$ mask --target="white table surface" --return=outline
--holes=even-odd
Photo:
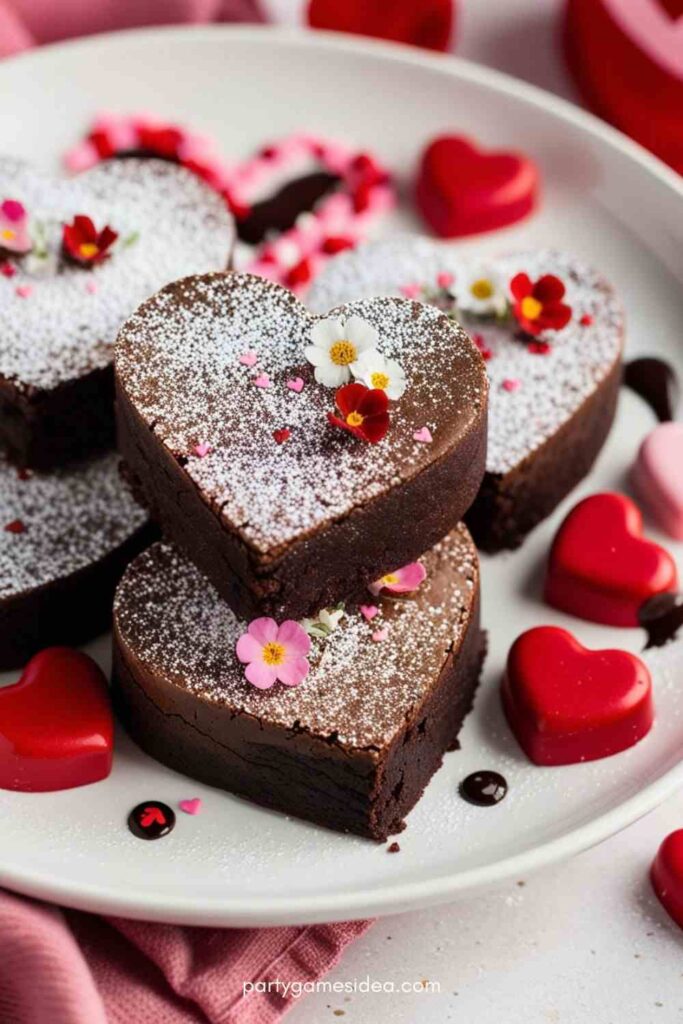
[[[286,1018],[292,1024],[341,1020],[354,1024],[416,1024],[582,1024],[672,1024],[683,1021],[683,934],[662,910],[650,888],[647,870],[660,842],[671,830],[683,826],[683,793],[609,842],[567,863],[489,893],[468,898],[450,906],[380,920],[350,948],[326,980],[362,983],[367,977],[378,982],[437,982],[441,992],[336,994],[324,992],[305,995]],[[576,101],[576,95],[560,58],[558,17],[562,0],[459,0],[457,55],[495,67]],[[287,6],[288,0],[270,0],[271,7]],[[491,827],[495,828],[495,808],[491,810]]]

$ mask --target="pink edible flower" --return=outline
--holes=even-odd
[[[372,584],[368,588],[373,595],[378,596],[382,591],[395,594],[407,593],[416,590],[426,578],[426,571],[421,563],[415,562],[385,575]]]
[[[13,253],[24,254],[31,250],[32,244],[28,230],[28,215],[23,204],[16,200],[6,199],[0,203],[0,248]]]
[[[311,645],[310,638],[301,626],[293,620],[287,620],[279,626],[272,618],[262,617],[254,620],[249,624],[247,632],[240,637],[236,646],[236,653],[239,661],[246,665],[245,678],[258,689],[269,689],[278,681],[288,686],[296,686],[306,678],[310,667],[307,658]]]

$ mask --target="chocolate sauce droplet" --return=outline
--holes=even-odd
[[[500,802],[507,795],[508,787],[506,779],[497,772],[489,770],[482,770],[469,775],[460,783],[459,792],[463,799],[472,804],[479,806],[492,806]]]
[[[671,592],[654,595],[642,604],[638,613],[639,624],[647,633],[647,641],[644,649],[663,646],[676,638],[678,632],[683,626],[683,594]]]
[[[174,811],[167,805],[159,801],[150,800],[139,804],[131,811],[128,817],[128,826],[131,832],[138,838],[146,840],[152,840],[160,838],[170,833],[175,825],[176,820]]]
[[[623,383],[648,403],[660,422],[674,421],[680,398],[680,384],[675,370],[670,364],[656,357],[643,357],[631,361],[624,366]]]

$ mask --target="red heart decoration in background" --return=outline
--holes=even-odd
[[[568,0],[565,27],[565,51],[569,67],[586,101],[595,111],[683,173],[683,74],[683,3],[679,0]]]
[[[411,44],[425,48],[442,51],[449,49],[453,36],[455,9],[454,0],[392,0],[391,4],[385,0],[310,0],[308,7],[308,22],[311,27],[371,36]]]
[[[502,691],[503,705],[509,723],[521,746],[531,761],[540,765],[560,765],[604,758],[632,746],[645,736],[651,727],[654,715],[651,678],[646,665],[634,655],[620,650],[587,650],[568,630],[543,625],[523,633],[510,649]]]
[[[642,516],[638,506],[626,496],[615,493],[604,493],[591,496],[578,503],[567,516],[557,532],[550,554],[545,585],[545,600],[554,607],[583,619],[615,626],[634,627],[638,625],[638,610],[644,602],[656,594],[677,590],[677,576],[676,563],[666,549],[642,537]]]
[[[111,771],[113,743],[113,720],[106,679],[96,663],[86,655],[68,648],[54,647],[43,650],[30,660],[18,682],[0,690],[0,788],[31,792],[44,792],[72,788],[105,779]]]
[[[421,214],[436,234],[445,237],[455,237],[493,230],[513,223],[529,215],[536,206],[539,189],[539,176],[535,164],[523,154],[511,152],[487,152],[480,149],[468,138],[461,136],[440,136],[428,145],[421,158],[416,185],[416,201]]]
[[[651,881],[656,895],[668,913],[679,926],[683,928],[683,829],[679,829],[668,835],[661,845],[652,865],[651,872]]]

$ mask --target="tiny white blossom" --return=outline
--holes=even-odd
[[[398,362],[387,358],[376,350],[370,350],[363,353],[353,368],[353,375],[369,388],[383,390],[389,399],[396,400],[402,396],[406,387],[406,379],[404,371]]]
[[[354,315],[345,320],[329,318],[318,321],[311,330],[310,335],[312,343],[305,348],[306,359],[315,367],[314,375],[316,380],[323,385],[337,388],[350,380],[356,363],[362,354],[376,349],[378,338],[377,332],[374,327],[362,318]]]
[[[503,315],[506,311],[508,300],[506,287],[498,274],[489,266],[479,264],[473,266],[458,276],[457,285],[457,304],[460,309],[478,316]]]

